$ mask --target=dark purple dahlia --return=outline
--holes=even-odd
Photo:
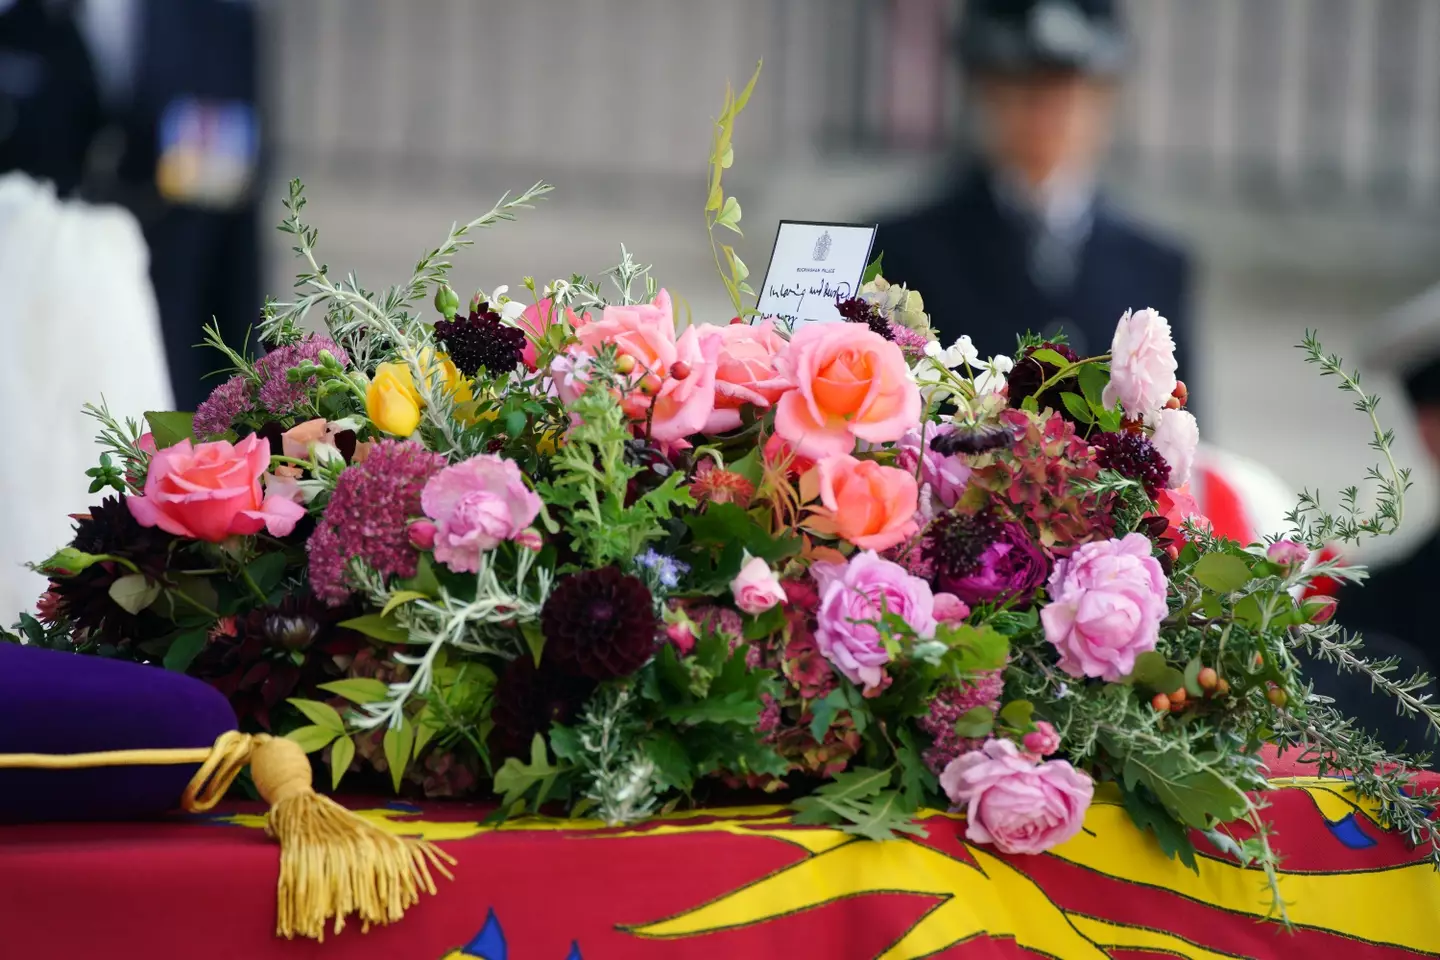
[[[1040,410],[1049,408],[1068,420],[1074,421],[1073,415],[1067,410],[1061,397],[1064,392],[1076,392],[1073,381],[1054,384],[1039,394],[1040,387],[1062,369],[1053,363],[1036,359],[1033,355],[1040,350],[1049,350],[1061,355],[1070,363],[1077,363],[1080,358],[1069,346],[1062,343],[1046,342],[1038,346],[1028,347],[1016,361],[1007,378],[1007,394],[1009,406],[1018,409],[1026,397],[1035,396]]]
[[[658,628],[652,595],[644,582],[612,566],[571,574],[559,580],[542,611],[541,623],[546,642],[543,656],[564,671],[598,681],[628,675],[644,664],[655,651]]]

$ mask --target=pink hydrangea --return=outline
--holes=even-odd
[[[1168,611],[1166,600],[1168,585],[1161,565],[1153,558],[1151,540],[1134,532],[1124,538],[1088,543],[1076,549],[1069,557],[1058,561],[1049,581],[1050,603],[1040,611],[1046,638],[1060,652],[1059,668],[1073,676],[1098,677],[1108,681],[1116,681],[1132,672],[1137,655],[1155,648],[1161,623]]]
[[[922,731],[932,738],[933,744],[923,752],[922,757],[927,766],[938,775],[952,761],[962,754],[979,746],[981,740],[960,737],[955,730],[956,721],[976,707],[983,706],[993,710],[997,709],[1004,685],[1002,671],[996,670],[979,674],[966,684],[941,688],[928,704],[927,714],[918,720],[918,725]]]
[[[256,363],[256,372],[260,378],[258,397],[261,406],[276,416],[292,416],[302,412],[312,391],[317,385],[317,378],[313,375],[294,383],[289,382],[287,375],[289,370],[306,362],[318,364],[321,351],[328,351],[343,367],[349,364],[348,354],[332,340],[311,334],[297,343],[281,347],[268,353]]]
[[[1175,348],[1168,320],[1152,309],[1127,311],[1120,320],[1113,338],[1111,352],[1111,379],[1104,389],[1102,399],[1107,407],[1113,409],[1118,402],[1129,417],[1151,421],[1169,400],[1177,386]]]
[[[862,685],[868,693],[881,687],[885,676],[883,667],[891,658],[882,643],[876,624],[884,612],[901,617],[921,639],[933,637],[937,625],[933,613],[933,596],[929,584],[870,550],[853,556],[847,564],[815,563],[810,570],[819,588],[820,601],[817,613],[816,641],[821,652],[849,681]]]
[[[192,429],[196,438],[203,439],[223,434],[231,429],[236,419],[242,414],[253,408],[253,383],[244,376],[237,374],[216,387],[205,401],[199,404],[195,412]]]
[[[484,454],[442,469],[426,482],[420,503],[425,514],[436,522],[437,530],[433,548],[436,559],[456,572],[477,572],[482,554],[506,541],[520,538],[535,519],[542,506],[539,496],[528,487],[517,464],[498,455]]]
[[[421,512],[421,494],[428,480],[446,465],[443,456],[430,452],[417,442],[387,440],[376,441],[365,461],[342,471],[327,508],[308,544],[310,581],[313,592],[332,606],[340,605],[351,596],[347,566],[351,558],[358,558],[383,575],[409,577],[416,573],[419,555],[410,538],[410,520]]]
[[[1008,739],[991,739],[980,749],[966,753],[949,764],[940,776],[941,787],[954,804],[965,807],[967,823],[966,839],[978,843],[990,843],[1006,854],[1039,854],[1062,844],[1080,832],[1094,792],[1093,780],[1064,761],[1048,761],[1037,764]]]

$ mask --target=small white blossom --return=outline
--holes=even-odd
[[[924,352],[926,356],[945,368],[952,370],[966,364],[973,369],[980,365],[980,357],[969,335],[963,335],[949,348],[942,348],[937,341],[931,341],[926,344]]]
[[[984,364],[980,364],[981,372],[976,375],[974,382],[976,394],[981,395],[998,393],[1006,384],[1008,374],[1013,368],[1013,362],[1010,357],[1003,355],[996,355]]]

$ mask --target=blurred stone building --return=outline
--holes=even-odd
[[[459,285],[484,286],[606,268],[624,243],[705,319],[729,319],[723,288],[715,278],[701,213],[710,127],[727,79],[741,84],[762,56],[765,73],[736,134],[736,164],[727,183],[744,207],[742,256],[762,271],[778,218],[862,219],[929,192],[965,136],[964,95],[947,43],[960,3],[938,0],[275,0],[268,9],[271,126],[278,175],[306,179],[325,260],[375,286],[396,282],[453,221],[482,213],[499,195],[544,177],[559,188],[541,207],[481,238],[456,271]],[[1318,328],[1328,347],[1353,357],[1385,312],[1440,278],[1440,0],[1132,0],[1139,45],[1111,179],[1133,205],[1192,241],[1205,268],[1200,304],[1204,427],[1210,441],[1265,463],[1291,482],[1332,491],[1363,476],[1367,425],[1343,396],[1304,367],[1294,345],[1306,328]],[[1434,516],[1435,484],[1418,468],[1408,533],[1418,535]],[[1381,409],[1401,434],[1400,458],[1422,468],[1397,388]],[[286,237],[276,234],[270,284],[281,294],[288,270]]]

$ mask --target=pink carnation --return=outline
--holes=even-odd
[[[1106,407],[1113,409],[1118,402],[1130,417],[1150,421],[1166,405],[1177,386],[1175,348],[1168,320],[1151,308],[1135,312],[1127,311],[1118,323],[1111,347],[1111,379],[1104,389],[1102,399]]]
[[[1040,612],[1047,640],[1060,652],[1059,668],[1073,676],[1097,677],[1116,682],[1133,670],[1137,655],[1155,649],[1161,623],[1168,611],[1166,600],[1168,585],[1161,565],[1153,558],[1151,541],[1142,534],[1131,533],[1124,538],[1090,543],[1077,548],[1069,557],[1058,561],[1049,581],[1050,603]]]
[[[820,603],[817,613],[816,641],[820,651],[846,678],[870,691],[880,688],[885,676],[883,668],[890,658],[875,624],[885,612],[901,617],[921,639],[933,637],[936,627],[931,589],[926,582],[909,574],[903,567],[868,551],[853,556],[847,564],[815,563],[810,570],[819,587]]]
[[[1006,854],[1038,854],[1058,846],[1075,836],[1083,826],[1084,818],[1093,797],[1094,785],[1090,777],[1074,769],[1067,761],[1049,761],[1038,764],[1023,754],[1012,741],[992,738],[981,749],[964,754],[949,764],[940,777],[941,787],[954,804],[966,807],[967,839],[977,843],[990,843]]]
[[[442,469],[425,484],[421,500],[422,510],[438,525],[433,548],[436,559],[456,572],[477,572],[481,555],[505,541],[517,539],[535,519],[541,508],[540,498],[526,484],[519,468],[514,462],[495,455],[484,454]]]

